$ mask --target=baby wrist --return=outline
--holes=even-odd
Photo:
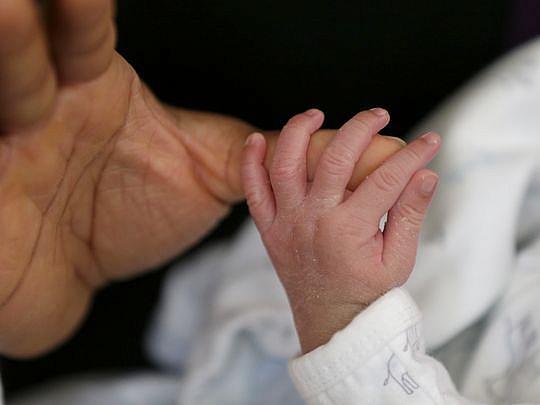
[[[308,309],[305,306],[300,309],[293,310],[296,328],[301,345],[302,353],[308,353],[325,344],[330,340],[335,333],[343,329],[360,313],[369,305],[358,303],[341,303],[331,304],[325,303],[318,305],[309,305]]]
[[[291,361],[289,365],[290,374],[299,392],[306,401],[323,392],[363,368],[370,359],[382,350],[384,346],[408,329],[421,321],[421,314],[413,300],[406,291],[397,287],[381,297],[358,315],[342,330],[334,334],[327,343],[304,355]]]

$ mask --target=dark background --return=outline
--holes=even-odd
[[[398,1],[334,0],[230,0],[120,0],[118,6],[119,50],[161,99],[174,105],[228,113],[269,129],[279,128],[291,114],[316,106],[327,113],[327,127],[336,127],[355,112],[368,107],[383,106],[392,112],[392,122],[387,133],[404,134],[445,97],[519,39],[512,24],[515,9],[509,0]],[[41,359],[25,362],[2,360],[2,372],[7,396],[49,378],[96,370],[122,370],[152,366],[146,358],[142,345],[145,328],[157,301],[161,282],[169,265],[144,277],[107,288],[98,295],[91,314],[77,335],[64,347]],[[246,215],[245,207],[238,207],[233,214],[199,249],[214,240],[231,236]]]

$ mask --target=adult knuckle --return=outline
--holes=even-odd
[[[48,81],[52,79],[52,74],[51,70],[44,66],[39,66],[35,71],[31,73],[26,77],[21,79],[21,81],[15,85],[3,95],[0,96],[1,99],[9,98],[13,102],[21,100],[25,100],[43,91],[48,86]]]

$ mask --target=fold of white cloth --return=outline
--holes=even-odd
[[[416,131],[435,130],[443,134],[443,148],[431,167],[441,174],[441,183],[430,212],[424,231],[416,267],[407,287],[418,304],[425,318],[426,343],[432,348],[445,343],[486,313],[502,295],[514,270],[516,248],[540,233],[539,200],[537,190],[540,183],[540,40],[536,40],[513,52],[481,73],[418,127]],[[443,312],[445,322],[439,322]]]
[[[335,334],[327,344],[291,362],[290,371],[296,386],[307,404],[350,405],[363,403],[370,404],[453,404],[473,404],[459,396],[448,374],[442,364],[426,355],[421,328],[421,315],[413,300],[404,290],[394,289],[379,299],[358,316],[343,330]]]

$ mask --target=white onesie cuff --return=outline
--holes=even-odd
[[[326,391],[358,370],[364,367],[368,360],[382,351],[395,338],[411,327],[419,323],[421,319],[421,313],[412,299],[404,289],[396,288],[381,297],[362,312],[344,329],[336,333],[328,343],[305,355],[291,361],[289,365],[290,374],[299,392],[305,401]]]

